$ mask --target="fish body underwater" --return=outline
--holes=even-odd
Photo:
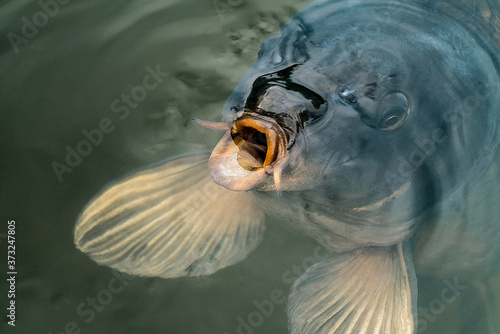
[[[84,208],[75,228],[75,245],[97,262],[133,275],[171,277],[207,275],[244,259],[262,240],[265,216],[285,220],[332,252],[332,258],[313,265],[294,283],[287,304],[290,333],[417,333],[418,324],[417,303],[418,290],[417,275],[456,278],[471,285],[483,283],[497,272],[500,257],[499,190],[500,171],[499,136],[500,115],[499,48],[485,35],[478,35],[443,14],[410,2],[384,1],[315,1],[300,11],[276,35],[263,42],[257,61],[246,73],[223,107],[222,122],[197,121],[203,126],[226,132],[211,154],[186,155],[137,172],[106,187]],[[491,302],[487,306],[489,333],[500,332],[497,307]]]

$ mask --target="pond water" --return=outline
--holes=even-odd
[[[19,0],[0,4],[0,29],[3,37],[0,41],[0,170],[2,178],[0,207],[1,221],[0,234],[2,271],[6,272],[7,221],[15,220],[16,242],[15,329],[4,320],[0,325],[1,333],[281,333],[287,333],[287,320],[284,302],[294,278],[317,260],[322,250],[311,240],[277,222],[269,223],[262,245],[244,261],[207,277],[169,279],[125,276],[96,264],[76,249],[73,243],[74,224],[82,208],[105,184],[136,169],[182,153],[211,150],[220,138],[220,133],[205,130],[190,120],[195,117],[218,122],[224,102],[243,74],[255,60],[262,40],[275,33],[299,9],[311,1],[183,0],[86,1],[54,0],[29,1]],[[477,305],[461,301],[462,295],[441,310],[439,300],[447,281],[423,279],[421,283],[421,308],[432,308],[425,328],[418,333],[458,333],[458,319],[468,317],[480,327],[484,327],[483,310]],[[5,313],[8,286],[1,283],[2,307]]]

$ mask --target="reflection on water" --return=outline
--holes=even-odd
[[[17,329],[19,333],[161,333],[258,333],[287,333],[286,318],[283,301],[293,280],[309,265],[321,259],[323,253],[314,243],[279,224],[269,224],[263,245],[245,261],[208,277],[170,280],[128,277],[96,265],[75,249],[73,243],[73,225],[81,208],[104,184],[135,169],[184,152],[212,149],[221,134],[200,128],[190,118],[219,120],[222,105],[246,69],[251,65],[264,38],[275,33],[290,16],[309,1],[290,1],[286,3],[242,0],[134,1],[124,2],[43,0],[9,2],[1,6],[0,23],[3,38],[0,42],[0,111],[2,192],[1,209],[3,220],[16,219],[18,236]],[[481,321],[484,310],[470,298],[473,288],[450,288],[454,281],[421,279],[420,286],[421,333],[457,333],[460,318]],[[483,8],[480,15],[491,16],[488,26],[494,26],[497,18]],[[8,333],[13,329],[2,322],[0,332]]]

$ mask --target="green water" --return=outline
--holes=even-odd
[[[278,31],[280,26],[309,1],[220,0],[200,1],[67,1],[5,1],[0,4],[0,171],[2,178],[0,193],[0,273],[7,278],[7,222],[15,219],[16,326],[12,328],[5,320],[0,323],[0,333],[238,333],[287,333],[287,318],[283,301],[294,278],[316,259],[318,250],[313,242],[278,223],[268,225],[263,244],[244,261],[207,277],[171,279],[125,277],[99,266],[75,249],[73,242],[73,226],[83,205],[106,183],[133,170],[183,152],[209,150],[216,144],[221,134],[203,129],[191,121],[192,116],[217,121],[224,101],[245,71],[254,61],[261,42]],[[484,322],[478,305],[462,303],[460,297],[437,314],[422,333],[456,333],[459,319],[470,313],[479,327]],[[421,298],[424,309],[438,297],[445,282],[423,281]],[[8,286],[3,278],[0,290],[1,310],[6,314]],[[261,309],[271,299],[277,300],[271,308]]]

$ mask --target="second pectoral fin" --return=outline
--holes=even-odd
[[[289,324],[291,334],[341,334],[358,334],[362,333],[379,334],[411,334],[416,332],[416,312],[417,286],[409,246],[400,244],[390,247],[370,247],[359,249],[313,265],[294,283],[288,302]]]

